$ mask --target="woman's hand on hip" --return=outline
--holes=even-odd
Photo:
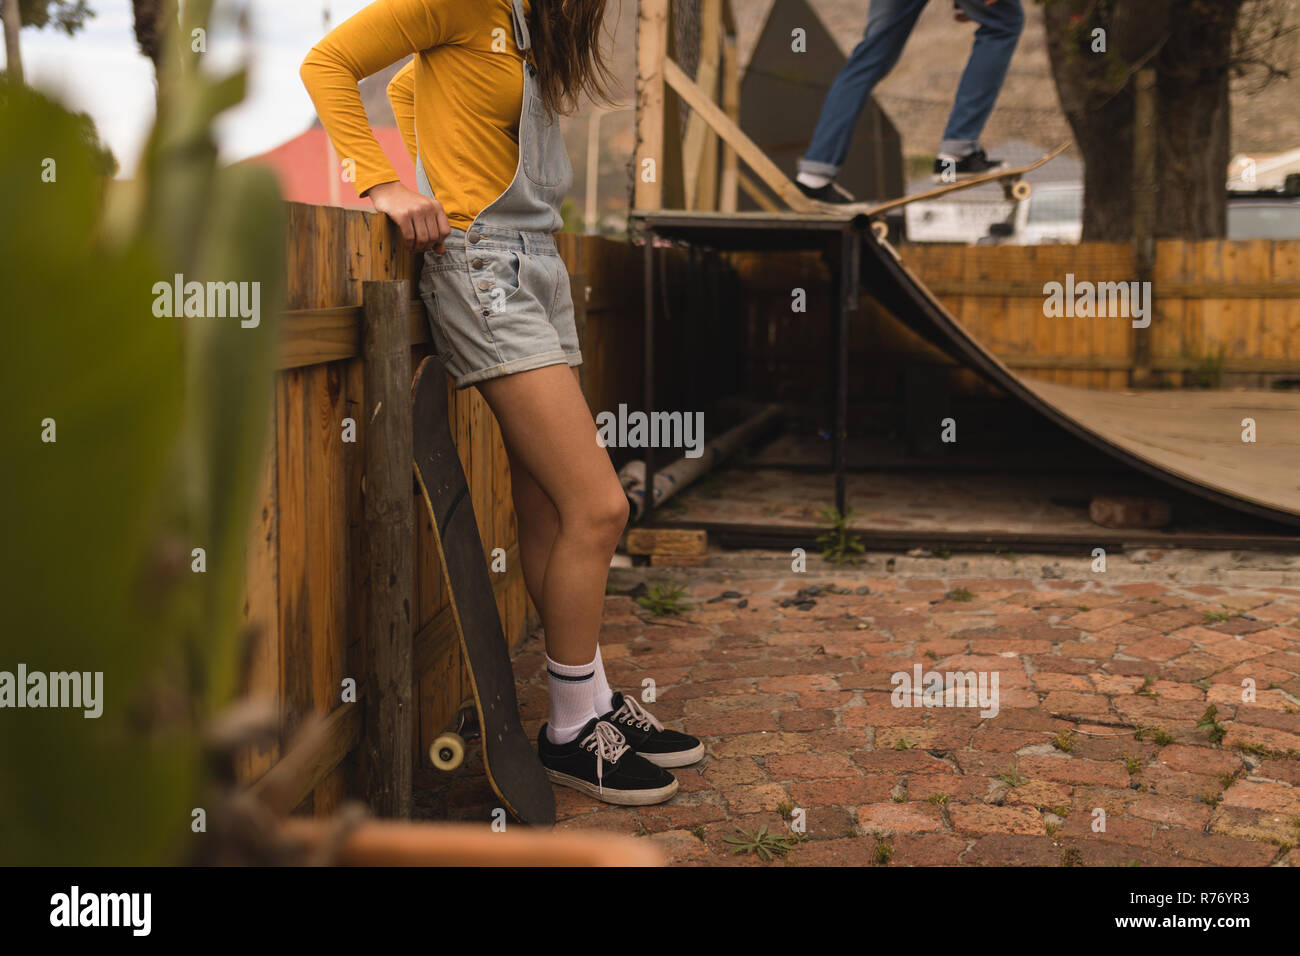
[[[450,224],[441,203],[437,200],[412,191],[398,181],[373,186],[367,193],[377,211],[386,214],[400,229],[411,251],[423,251],[431,249],[440,254],[444,251],[444,241],[450,232]]]

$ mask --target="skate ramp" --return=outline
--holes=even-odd
[[[1201,390],[1114,391],[1077,388],[1019,376],[979,343],[906,266],[894,248],[868,235],[863,240],[861,284],[901,321],[953,358],[1075,435],[1117,459],[1172,486],[1237,510],[1300,527],[1300,395],[1271,391]],[[1255,421],[1255,443],[1242,441],[1244,418]]]

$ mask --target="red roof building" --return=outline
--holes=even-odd
[[[248,159],[243,162],[267,166],[276,172],[285,200],[310,204],[372,209],[370,201],[357,196],[353,183],[343,179],[343,168],[324,130],[318,126],[313,126],[298,136],[265,153]],[[414,190],[416,177],[414,167],[398,129],[392,126],[375,128],[376,137],[404,184]]]

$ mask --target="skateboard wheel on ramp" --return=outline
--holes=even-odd
[[[436,768],[443,771],[451,771],[459,767],[463,761],[466,750],[466,743],[459,733],[447,732],[436,738],[430,746],[429,754],[431,761]]]
[[[1010,192],[1013,199],[1020,201],[1028,199],[1032,191],[1032,187],[1028,182],[1022,181],[1018,181],[1012,185]]]

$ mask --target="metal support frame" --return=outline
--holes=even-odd
[[[781,249],[790,250],[821,250],[830,253],[832,268],[832,296],[837,305],[832,319],[833,341],[829,359],[832,388],[832,468],[834,476],[835,507],[844,515],[847,503],[845,478],[848,404],[848,356],[850,317],[858,308],[863,235],[870,225],[862,216],[842,219],[781,214],[728,214],[665,212],[633,212],[632,219],[643,239],[644,374],[643,401],[646,414],[653,413],[655,394],[655,284],[657,280],[655,239],[665,236],[696,244],[732,251]],[[655,448],[645,448],[645,499],[643,517],[654,513]]]

